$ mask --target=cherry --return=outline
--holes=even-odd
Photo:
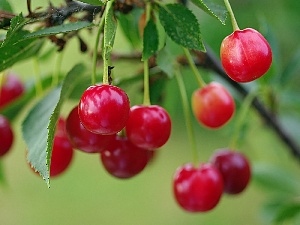
[[[12,146],[14,138],[14,136],[9,120],[4,116],[0,114],[0,157],[4,156],[7,152],[8,153]]]
[[[72,109],[67,118],[66,123],[66,131],[71,142],[73,147],[87,153],[98,153],[104,150],[108,145],[114,138],[115,134],[111,135],[104,135],[92,133],[83,126],[79,118],[78,111],[78,106],[77,106]]]
[[[224,192],[231,194],[237,194],[243,191],[247,186],[249,182],[251,175],[250,165],[248,160],[245,155],[239,152],[234,151],[227,149],[220,149],[215,152],[211,159],[211,163],[220,171],[223,177],[224,183]]]
[[[254,80],[264,75],[268,70],[272,62],[272,53],[271,48],[269,44],[265,38],[257,31],[251,28],[247,28],[243,30],[237,30],[228,36],[223,39],[220,49],[220,55],[222,64],[224,69],[228,75],[231,79],[237,82],[249,82]]]
[[[164,145],[168,140],[170,136],[171,130],[171,120],[166,110],[158,105],[144,106],[133,106],[130,111],[129,117],[126,126],[126,133],[129,140],[135,145],[141,148],[148,149],[155,149],[160,147]]]
[[[101,153],[101,160],[104,167],[108,173],[115,177],[124,179],[126,178],[130,178],[140,173],[146,166],[149,159],[149,155],[148,150],[142,149],[134,145],[129,141],[127,137],[121,137],[116,134],[115,141],[111,142],[107,149]]]
[[[58,122],[57,127],[55,133],[52,151],[50,169],[50,177],[55,177],[61,174],[66,171],[66,170],[70,165],[71,162],[73,158],[73,149],[65,131],[65,123],[64,119],[60,118]]]
[[[209,163],[202,164],[196,169],[190,162],[178,168],[175,173],[173,180],[173,189],[175,198],[180,206],[184,209],[190,212],[203,212],[208,211],[214,208],[218,203],[222,195],[223,191],[223,181],[222,176],[218,170],[214,166]]]
[[[198,122],[210,128],[218,128],[224,125],[232,116],[235,110],[235,104],[233,99],[230,93],[226,90],[224,86],[216,82],[212,82],[202,88],[195,90],[192,95],[192,109],[195,116]]]
[[[10,103],[16,99],[24,93],[25,88],[19,77],[11,73],[7,73],[9,74],[3,75],[2,82],[0,88],[0,108],[5,106]]]
[[[108,85],[102,84],[104,85],[99,85],[91,86],[85,90],[81,98],[79,103],[78,110],[79,117],[84,127],[90,131],[94,133],[107,135],[117,133],[125,127],[129,114],[130,106],[129,99],[127,95],[123,90],[116,86]]]

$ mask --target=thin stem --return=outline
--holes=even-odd
[[[194,131],[190,114],[189,103],[187,94],[184,82],[182,78],[182,73],[181,75],[180,71],[178,67],[175,71],[175,76],[178,84],[182,102],[184,113],[185,120],[188,136],[189,140],[193,155],[193,157],[195,165],[198,164],[199,160],[199,158],[197,148]]]
[[[96,74],[97,62],[97,58],[98,50],[99,46],[100,36],[102,32],[104,27],[105,18],[104,14],[101,18],[99,25],[99,26],[95,42],[94,50],[93,55],[92,75],[91,80],[93,86],[96,82]]]
[[[230,143],[229,147],[232,149],[236,149],[238,144],[239,133],[240,133],[242,126],[243,125],[250,108],[251,108],[251,105],[257,94],[257,93],[258,92],[254,91],[252,92],[251,92],[244,98],[242,106],[241,106],[239,114],[237,118],[233,133]]]
[[[149,61],[150,60],[146,59],[144,61],[144,89],[143,104],[146,105],[151,105],[150,97],[149,82]],[[147,2],[146,7],[146,22],[147,24],[150,18],[151,8],[151,3],[149,2]]]
[[[63,59],[63,55],[64,51],[62,51],[58,53],[57,56],[56,62],[55,69],[52,81],[52,86],[56,86],[58,84],[59,80],[59,76],[61,71],[61,67]]]
[[[239,30],[240,30],[240,29],[235,18],[233,11],[229,2],[229,0],[224,0],[224,3],[229,13],[231,20],[232,26],[234,31]]]
[[[37,57],[34,57],[33,61],[34,65],[35,76],[37,81],[38,82],[35,82],[36,95],[38,96],[43,92],[43,88],[41,78],[40,67],[39,62]]]
[[[198,69],[195,64],[193,59],[188,49],[184,48],[183,47],[185,55],[188,61],[188,63],[191,68],[200,87],[204,87],[206,84],[202,78],[201,74],[199,73]]]

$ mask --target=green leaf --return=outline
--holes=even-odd
[[[291,194],[295,194],[299,193],[300,188],[300,184],[297,178],[293,176],[290,172],[286,171],[279,167],[274,165],[264,164],[255,164],[253,167],[253,173],[254,181],[266,188],[269,191],[273,191],[281,193]]]
[[[118,21],[123,32],[123,33],[128,41],[129,41],[133,48],[138,47],[140,46],[141,42],[141,40],[138,27],[138,22],[141,15],[141,10],[136,8],[132,10],[131,13],[126,14],[120,13],[117,14],[118,20]]]
[[[111,52],[113,48],[115,38],[117,27],[117,22],[114,15],[113,7],[111,4],[111,6],[108,10],[105,18],[104,31],[104,46],[103,53],[105,60],[109,60],[109,57]]]
[[[100,6],[104,5],[107,1],[108,0],[79,0],[82,2],[92,5],[95,5],[98,6],[96,5]]]
[[[300,214],[300,203],[296,201],[291,201],[293,202],[290,202],[283,204],[280,205],[278,210],[274,219],[275,222],[280,223],[280,224],[289,219],[291,219],[299,214]]]
[[[55,129],[56,123],[59,117],[62,104],[67,98],[74,87],[78,78],[85,70],[84,66],[80,64],[75,66],[66,76],[65,81],[64,79],[63,84],[55,88],[47,95],[36,104],[30,111],[24,120],[22,126],[22,130],[23,136],[28,148],[28,154],[27,158],[29,162],[40,174],[46,182],[49,187],[50,185],[49,168],[54,136]]]
[[[227,17],[227,13],[228,13],[224,5],[225,4],[219,4],[215,3],[210,0],[191,0],[194,4],[200,8],[205,12],[211,16],[217,19],[224,25]]]
[[[13,12],[13,10],[10,4],[7,0],[0,0],[0,9],[5,11],[12,12]]]
[[[145,60],[149,59],[153,54],[157,51],[159,43],[158,32],[155,24],[153,20],[151,19],[150,19],[147,24],[144,30],[143,41],[143,48],[142,59]]]
[[[159,9],[159,17],[160,21],[164,28],[168,36],[174,41],[180,45],[187,48],[192,49],[205,51],[205,48],[202,42],[200,28],[199,24],[195,15],[187,8],[180,4],[168,4],[166,5],[161,5]]]
[[[25,34],[22,39],[36,38],[41,37],[48,36],[61,33],[67,33],[72,31],[76,31],[85,28],[94,26],[92,25],[94,24],[86,21],[79,21],[79,22],[64,24],[47,28],[36,31],[36,32]]]

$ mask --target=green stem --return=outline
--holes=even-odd
[[[102,16],[99,24],[98,31],[96,37],[94,49],[93,56],[92,74],[91,81],[93,86],[96,82],[96,74],[97,62],[97,58],[98,50],[99,46],[100,36],[102,32],[104,27],[105,17],[106,16]]]
[[[184,50],[184,52],[188,61],[189,65],[191,68],[200,87],[204,87],[206,84],[202,78],[201,74],[199,72],[197,67],[196,67],[192,57],[188,49],[187,48],[183,48]]]
[[[36,80],[35,84],[36,94],[38,96],[43,92],[43,88],[40,74],[40,69],[39,62],[37,57],[34,57],[33,62],[34,64],[34,68]]]
[[[149,61],[150,60],[146,59],[144,61],[144,89],[143,104],[146,105],[151,105],[150,95],[149,84]],[[147,24],[150,18],[151,10],[151,3],[149,2],[147,2],[146,7],[146,24]]]
[[[182,78],[182,74],[180,72],[179,68],[176,68],[175,72],[175,76],[178,84],[182,102],[184,113],[185,120],[188,136],[189,140],[193,155],[193,157],[195,165],[197,165],[199,162],[199,158],[197,148],[194,131],[192,123],[192,120],[190,115],[190,111],[188,98],[184,82]]]
[[[232,149],[236,149],[238,146],[238,142],[239,134],[246,118],[248,112],[251,106],[252,101],[253,101],[257,94],[256,90],[252,92],[250,92],[243,101],[243,103],[240,109],[239,115],[238,115],[235,126],[234,130],[230,143],[229,147]]]
[[[63,53],[65,52],[61,51],[63,52],[59,52],[57,56],[55,68],[54,74],[52,78],[53,78],[52,81],[52,85],[53,87],[57,85],[59,82],[59,76],[61,71],[61,67],[63,59]]]
[[[109,84],[109,68],[111,57],[110,58],[110,54],[106,53],[106,50],[104,50],[105,53],[103,55],[103,84]],[[110,9],[113,7],[114,0],[111,0],[107,2],[105,10],[104,20],[106,20],[107,17]],[[103,41],[105,45],[105,33],[104,35],[104,39]],[[104,32],[106,32],[105,29],[104,27]],[[106,48],[106,46],[103,47]]]
[[[229,13],[231,20],[232,26],[234,31],[239,30],[240,30],[240,29],[235,18],[233,11],[229,2],[229,0],[224,0],[224,3]]]

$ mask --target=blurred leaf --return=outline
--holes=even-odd
[[[10,4],[7,0],[0,0],[0,9],[5,11],[12,12],[13,12],[13,10]]]
[[[62,33],[67,33],[73,31],[79,30],[85,28],[93,26],[93,23],[92,23],[85,21],[79,21],[79,22],[64,24],[56,26],[45,28],[31,33],[25,34],[21,40],[24,39],[35,38],[52,35]]]
[[[105,15],[104,34],[104,42],[103,55],[105,60],[108,60],[114,44],[115,37],[117,26],[117,22],[114,16],[113,6],[111,6],[108,10],[106,15]]]
[[[280,224],[285,221],[289,219],[291,219],[296,216],[296,215],[300,213],[300,203],[295,201],[291,202],[288,202],[284,204],[281,204],[278,210],[274,219],[274,221]]]
[[[153,20],[151,19],[150,19],[147,24],[144,30],[143,41],[143,50],[142,59],[145,60],[149,59],[153,54],[157,51],[159,43],[158,32],[155,24]]]
[[[205,51],[205,48],[202,42],[200,29],[199,24],[195,15],[187,8],[180,4],[168,4],[166,5],[161,5],[159,9],[159,17],[160,21],[164,28],[168,36],[174,41],[180,45],[187,48],[192,49]]]
[[[210,0],[191,0],[194,4],[200,8],[205,12],[211,16],[217,19],[224,25],[227,17],[227,11],[224,5],[225,4],[219,4],[215,3]]]
[[[80,64],[75,66],[66,76],[65,81],[64,79],[63,84],[55,88],[35,105],[30,111],[24,120],[22,126],[22,130],[23,136],[28,148],[28,155],[27,157],[29,162],[40,174],[46,182],[49,187],[50,185],[49,168],[54,136],[56,123],[59,117],[62,104],[68,96],[74,87],[76,83],[76,81],[85,70],[84,66]]]
[[[141,14],[141,10],[139,9],[134,9],[130,12],[132,13],[125,14],[121,13],[118,14],[118,20],[120,24],[120,26],[125,36],[130,43],[134,48],[139,46],[141,42],[141,40],[138,27],[138,22]]]
[[[0,160],[0,183],[1,185],[5,185],[6,183],[5,172],[4,174],[3,163],[1,159]]]
[[[269,191],[271,191],[289,194],[295,194],[299,193],[300,187],[299,179],[295,177],[289,172],[282,169],[277,166],[268,164],[256,164],[254,165],[253,166],[253,177],[256,182],[267,189]]]
[[[82,2],[93,5],[100,6],[105,5],[106,1],[104,0],[79,0]]]

